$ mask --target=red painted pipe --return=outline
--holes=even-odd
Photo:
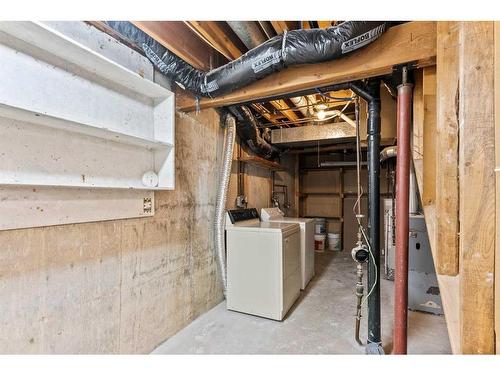
[[[408,248],[409,226],[409,188],[410,166],[410,127],[413,84],[405,84],[398,86],[397,115],[397,146],[396,189],[396,232],[395,277],[394,324],[394,339],[393,354],[407,354],[407,319],[408,297]]]

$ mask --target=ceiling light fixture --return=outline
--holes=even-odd
[[[325,119],[326,115],[325,111],[323,110],[321,110],[316,113],[316,117],[321,121]]]

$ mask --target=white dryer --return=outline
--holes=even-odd
[[[277,207],[270,208],[261,208],[261,220],[264,222],[295,223],[300,224],[301,250],[301,289],[304,289],[315,274],[314,258],[315,254],[314,247],[314,240],[315,226],[314,219],[308,218],[302,218],[284,217],[284,213]]]
[[[227,288],[227,309],[278,320],[282,320],[299,295],[301,282],[300,271],[300,229],[298,224],[290,223],[277,223],[261,222],[257,210],[253,209],[229,210],[226,219]]]

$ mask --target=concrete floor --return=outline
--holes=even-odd
[[[290,311],[283,322],[279,322],[226,310],[225,301],[200,317],[154,350],[153,354],[362,354],[365,350],[354,341],[355,305],[355,266],[348,252],[328,252],[316,254],[316,275]],[[408,352],[414,354],[450,354],[451,350],[444,317],[418,312],[409,311]],[[393,282],[382,279],[381,287],[382,301],[382,337],[385,350],[388,354],[392,348]],[[366,308],[361,325],[362,341],[366,339]]]

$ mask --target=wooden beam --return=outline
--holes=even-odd
[[[240,50],[216,21],[186,21],[185,23],[193,30],[203,38],[207,40],[214,48],[230,60],[240,57],[244,51]]]
[[[88,24],[109,35],[121,43],[134,50],[142,55],[145,55],[145,53],[139,45],[125,37],[119,33],[102,21],[84,21]]]
[[[422,161],[424,154],[424,107],[423,84],[423,69],[418,69],[414,71],[413,109],[412,112],[413,113],[412,130],[412,150],[413,162]],[[420,193],[422,196],[423,188],[423,165],[422,168],[422,186],[420,189]]]
[[[459,199],[458,172],[458,135],[459,61],[459,40],[460,22],[453,21],[451,22],[438,22],[437,29],[437,127],[436,168],[438,172],[436,176],[436,209],[439,214],[436,219],[436,230],[438,249],[435,261],[437,273],[445,275],[457,275],[459,271],[459,258],[458,239],[459,225],[458,221]]]
[[[495,170],[496,184],[496,208],[495,212],[496,218],[496,226],[495,231],[496,235],[495,242],[495,321],[496,353],[500,354],[500,78],[498,74],[500,71],[500,22],[495,22],[494,31],[495,53],[494,57],[495,61],[495,77],[494,82],[495,90],[494,94],[495,102],[495,152],[496,166]]]
[[[494,82],[494,43],[493,22],[461,22],[460,41],[460,68],[459,153],[460,205],[459,209],[460,227],[460,293],[461,319],[461,344],[463,353],[492,354],[495,350],[494,325],[494,257],[495,235],[495,171]]]
[[[198,37],[190,28],[181,21],[131,21],[134,25],[152,37],[161,44],[197,69],[209,70],[227,62],[226,58],[212,48],[205,42]]]
[[[332,23],[335,21],[317,21],[319,28],[327,28],[332,26]]]
[[[270,104],[273,106],[283,114],[288,120],[293,121],[297,121],[299,118],[294,112],[292,109],[289,109],[289,105],[283,100],[282,99],[278,100],[270,101]]]
[[[285,21],[270,21],[273,27],[278,35],[284,33],[284,31],[288,31],[288,27]]]
[[[308,89],[392,73],[393,66],[414,61],[418,67],[434,65],[436,53],[436,22],[409,22],[391,28],[377,40],[362,49],[335,61],[290,67],[225,96],[213,99],[203,99],[199,102],[201,108],[217,107],[270,97]],[[195,101],[180,104],[181,110],[189,112],[195,109]]]
[[[276,36],[276,34],[275,30],[272,25],[269,21],[256,21],[260,24],[259,25],[268,39],[272,38],[272,37]]]
[[[237,161],[260,167],[275,171],[284,170],[284,167],[280,164],[276,162],[269,160],[263,158],[254,154],[246,145],[242,144],[241,147],[241,156],[240,154]],[[249,191],[246,188],[245,191]]]
[[[259,103],[254,103],[253,102],[252,107],[256,110],[265,118],[274,125],[279,126],[279,123],[273,114],[271,114],[267,108],[263,105]]]
[[[423,143],[425,155],[423,162],[423,188],[422,197],[423,205],[430,205],[435,203],[436,191],[436,103],[436,67],[432,66],[423,69],[423,107],[424,111],[423,126]]]

